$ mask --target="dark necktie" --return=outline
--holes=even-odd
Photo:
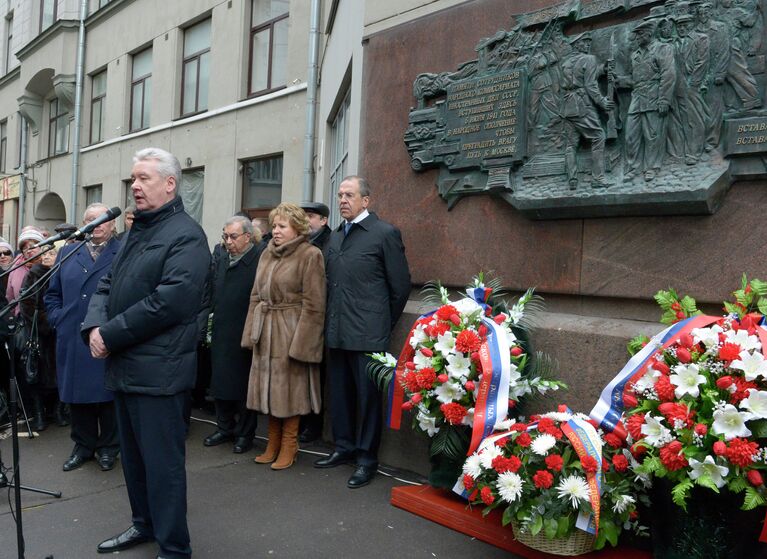
[[[353,224],[349,222],[346,222],[344,225],[344,232],[345,236],[347,236]]]

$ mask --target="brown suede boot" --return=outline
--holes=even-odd
[[[295,461],[298,449],[298,444],[299,416],[294,416],[283,420],[282,429],[282,437],[280,450],[278,458],[270,467],[274,470],[279,470],[289,468]]]
[[[268,432],[268,441],[267,446],[263,454],[258,456],[253,460],[257,463],[266,464],[274,462],[277,457],[281,447],[281,441],[283,430],[283,420],[269,415]]]

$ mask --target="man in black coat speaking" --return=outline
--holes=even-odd
[[[344,222],[331,234],[326,254],[327,297],[325,337],[328,353],[329,404],[335,449],[331,455],[315,462],[315,467],[327,468],[350,462],[356,463],[355,471],[348,481],[349,488],[363,487],[371,481],[378,467],[377,453],[381,435],[382,421],[381,396],[375,384],[367,375],[366,368],[370,360],[369,353],[388,350],[391,331],[405,307],[411,289],[410,274],[400,233],[396,228],[367,210],[370,199],[370,187],[364,178],[350,175],[341,182],[338,193],[339,209]],[[359,423],[355,414],[358,404],[360,412]]]
[[[97,552],[110,553],[152,540],[157,540],[162,558],[189,558],[191,551],[186,515],[185,429],[184,413],[185,393],[194,386],[198,332],[197,317],[210,260],[206,238],[200,226],[186,213],[177,191],[181,176],[180,164],[175,156],[159,148],[147,148],[136,153],[133,159],[131,186],[137,209],[133,225],[113,263],[112,269],[99,283],[82,326],[83,337],[89,344],[93,357],[106,359],[105,386],[114,392],[124,475],[132,511],[133,525],[122,533],[99,544]]]

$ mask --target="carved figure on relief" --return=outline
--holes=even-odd
[[[705,99],[709,109],[709,118],[706,124],[706,134],[705,151],[711,151],[719,145],[725,108],[724,97],[724,87],[730,56],[730,37],[727,23],[712,19],[713,6],[711,2],[705,1],[697,6],[698,31],[709,37],[709,61],[705,84],[706,86]]]
[[[675,92],[676,72],[673,46],[655,38],[656,22],[652,18],[639,23],[633,30],[633,38],[637,45],[630,58],[631,75],[617,78],[617,85],[631,89],[631,100],[625,124],[625,140],[626,154],[624,180],[632,179],[641,172],[647,182],[653,180],[661,167],[666,150],[667,126],[668,114]]]
[[[608,111],[614,108],[614,102],[601,93],[597,80],[604,70],[604,66],[598,62],[594,55],[590,54],[592,41],[591,33],[584,33],[574,37],[571,41],[574,51],[562,60],[562,95],[561,114],[563,119],[566,144],[565,153],[565,169],[571,191],[578,187],[578,174],[576,151],[581,137],[590,142],[592,167],[591,172],[591,185],[598,188],[608,186],[605,176],[605,132],[599,118],[598,107]]]
[[[720,0],[720,19],[728,25],[730,40],[729,60],[725,80],[728,87],[725,92],[725,103],[727,108],[732,110],[741,109],[747,110],[760,107],[762,102],[759,96],[756,81],[749,68],[746,54],[749,49],[749,40],[746,29],[753,26],[756,22],[756,18],[744,8],[732,5],[731,0]]]

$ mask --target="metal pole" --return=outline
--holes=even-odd
[[[312,0],[310,10],[309,57],[309,62],[307,83],[306,112],[306,130],[304,148],[303,201],[313,201],[314,195],[314,162],[316,129],[315,122],[317,89],[318,85],[318,71],[321,4],[321,0]]]
[[[79,23],[78,44],[76,68],[76,73],[74,117],[74,131],[72,155],[72,173],[70,210],[68,220],[74,222],[77,214],[77,201],[79,174],[80,158],[80,145],[84,72],[85,56],[85,19],[87,15],[88,7],[88,0],[81,0]]]
[[[19,215],[16,234],[10,236],[17,238],[24,225],[25,217],[26,188],[27,182],[26,178],[28,151],[28,124],[26,118],[20,114],[21,122],[20,121],[21,129],[20,140],[21,144],[20,159],[20,174],[19,203]]]

